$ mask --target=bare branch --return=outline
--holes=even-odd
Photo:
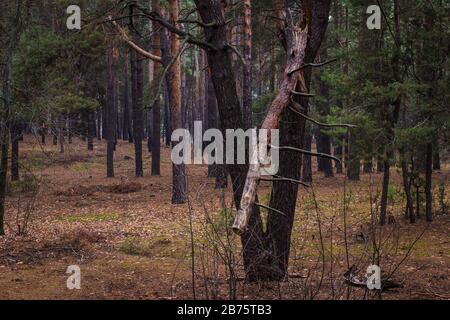
[[[310,63],[304,64],[298,68],[295,69],[288,72],[288,75],[292,75],[294,73],[303,69],[307,67],[321,67],[327,65],[336,61],[338,60],[336,58],[325,62],[316,64],[314,63]]]
[[[131,40],[130,39],[125,31],[118,25],[116,21],[112,20],[112,16],[109,16],[109,19],[112,25],[118,30],[120,34],[122,39],[139,54],[147,58],[157,62],[162,63],[162,58],[151,53],[143,49],[137,45]]]
[[[137,4],[133,4],[133,6],[140,10],[147,18],[153,21],[157,22],[171,32],[178,35],[184,39],[189,39],[189,43],[197,45],[205,49],[218,50],[213,45],[207,42],[197,38],[189,33],[179,29],[159,15],[158,13],[151,11]]]
[[[336,127],[353,128],[357,128],[357,126],[356,125],[346,124],[328,124],[319,122],[316,120],[307,116],[299,111],[295,108],[291,106],[289,108],[294,112],[306,120],[311,122],[321,127],[336,128]]]
[[[255,205],[271,211],[273,211],[280,214],[284,216],[286,216],[286,214],[274,208],[263,205],[259,203],[255,203]]]
[[[285,146],[279,147],[272,145],[270,147],[281,150],[285,150],[297,152],[308,155],[318,157],[330,159],[336,161],[337,163],[341,163],[341,160],[333,156],[328,154],[318,153],[313,152],[306,150],[293,147]]]
[[[213,27],[217,25],[215,22],[211,23],[205,23],[199,20],[198,20],[181,19],[176,22],[180,23],[195,24],[197,24],[204,28],[211,27]]]
[[[290,92],[294,95],[295,95],[303,97],[306,97],[311,98],[316,96],[314,94],[299,92],[293,90],[293,91]]]
[[[260,178],[261,181],[266,181],[270,182],[279,181],[284,181],[298,184],[308,188],[311,187],[310,185],[303,182],[302,181],[289,178],[278,176],[274,175],[274,178]]]
[[[238,50],[236,47],[230,44],[227,44],[226,47],[232,50],[239,58],[242,64],[245,65],[245,60],[243,56]]]

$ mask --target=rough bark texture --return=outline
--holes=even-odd
[[[158,96],[157,99],[154,103],[152,109],[152,116],[153,120],[152,131],[151,147],[152,153],[152,168],[151,172],[152,176],[160,176],[160,160],[161,138],[161,123],[160,104],[160,100]],[[154,48],[153,53],[157,56],[161,56],[161,41],[160,32],[156,29],[160,27],[155,23],[153,23],[153,27],[152,44]],[[154,11],[160,13],[160,4],[159,0],[152,0],[152,7]],[[162,68],[157,62],[154,66],[154,74],[162,76]]]
[[[380,209],[380,224],[385,226],[386,222],[387,208],[388,194],[390,175],[390,164],[388,159],[384,163],[383,168],[384,172],[383,173],[383,178],[382,191]]]
[[[133,134],[135,154],[135,173],[136,177],[143,177],[142,145],[142,141],[144,136],[143,117],[143,75],[142,58],[137,54],[135,50],[132,50],[131,55],[132,92],[132,105],[133,127]],[[134,32],[134,43],[139,44],[139,35]],[[134,28],[139,28],[135,24]]]
[[[296,24],[291,24],[288,28],[283,26],[283,40],[285,43],[287,53],[287,58],[285,70],[278,94],[270,106],[265,119],[260,129],[268,130],[268,141],[270,144],[270,130],[277,129],[279,128],[280,118],[285,109],[291,104],[291,99],[294,91],[301,92],[307,92],[304,79],[303,70],[292,73],[291,72],[300,68],[304,63],[309,32],[307,25],[302,27]],[[251,216],[251,209],[255,202],[256,195],[260,177],[260,166],[258,162],[255,164],[251,164],[244,187],[241,203],[233,225],[235,231],[241,233],[246,232],[246,227]]]
[[[209,24],[214,22],[215,26],[207,27],[204,30],[206,40],[214,46],[216,50],[210,48],[206,50],[209,65],[211,73],[211,77],[215,90],[219,111],[221,128],[224,133],[226,129],[242,129],[244,125],[236,88],[235,77],[232,65],[231,52],[227,44],[227,27],[223,13],[222,3],[218,0],[196,0],[195,3],[203,22]],[[244,266],[247,280],[257,280],[259,276],[265,272],[261,268],[262,264],[260,261],[263,256],[261,245],[263,237],[262,224],[258,207],[255,206],[248,226],[248,232],[242,235],[241,239],[243,250]],[[228,172],[231,178],[235,208],[239,208],[244,184],[248,167],[244,165],[232,164],[234,165],[227,165]]]
[[[129,96],[129,77],[128,56],[128,52],[125,56],[125,60],[124,62],[125,66],[124,71],[124,82],[122,98],[123,114],[123,127],[122,125],[123,132],[122,134],[123,140],[128,140],[131,144],[132,140],[132,133],[130,119]],[[130,140],[131,137],[131,142]]]
[[[411,188],[409,180],[408,166],[406,160],[402,159],[401,163],[402,173],[402,177],[403,185],[406,197],[406,211],[407,215],[409,218],[411,223],[415,223],[415,215],[413,205],[413,201],[411,193]]]
[[[269,212],[267,237],[266,243],[272,244],[271,250],[272,269],[276,270],[273,275],[277,280],[286,279],[288,276],[288,265],[290,249],[290,242],[297,198],[298,189],[298,185],[288,182],[278,181],[273,183],[273,188],[271,200],[269,206],[282,212],[287,216],[283,216],[275,212]],[[307,13],[311,10],[310,14],[306,14],[313,20],[310,22],[311,30],[311,34],[306,51],[305,59],[304,63],[312,63],[315,59],[328,25],[328,20],[331,1],[325,0],[323,1],[313,1],[310,9],[307,4],[304,9]],[[305,120],[294,115],[290,110],[284,114],[280,135],[280,144],[302,148],[302,144],[305,132]],[[301,158],[299,154],[295,155],[289,152],[282,152],[280,155],[280,164],[279,175],[298,180],[301,167]],[[302,112],[308,113],[308,99],[299,97],[296,97],[296,101],[302,108]],[[311,78],[311,69],[305,69],[305,80],[306,90],[309,90]]]
[[[426,180],[425,184],[426,206],[426,219],[429,223],[433,221],[432,205],[433,200],[432,193],[432,163],[433,147],[431,143],[427,143],[426,165]]]
[[[107,58],[108,66],[108,82],[107,91],[105,121],[106,119],[106,126],[107,152],[107,177],[114,177],[114,169],[113,160],[114,156],[115,136],[115,128],[116,124],[115,117],[116,91],[116,83],[115,60],[115,49],[113,44],[110,44],[108,48],[108,54]]]
[[[246,178],[247,166],[230,165],[229,169],[233,184],[235,205],[241,211],[243,202],[246,206],[242,221],[245,221],[241,235],[244,251],[244,263],[247,281],[278,279],[285,274],[287,270],[281,270],[277,265],[279,261],[287,261],[289,242],[292,227],[289,221],[293,220],[293,214],[295,210],[297,185],[293,186],[295,192],[289,193],[284,191],[286,186],[280,183],[280,191],[273,193],[271,204],[287,209],[287,221],[276,221],[281,215],[272,213],[268,216],[275,220],[269,223],[273,226],[282,226],[281,232],[270,232],[270,237],[266,238],[262,230],[261,220],[258,209],[255,205],[258,167],[252,168],[252,172],[257,175],[250,174],[246,189],[246,198],[241,197],[243,191],[242,187]],[[287,63],[283,81],[280,87],[280,91],[270,109],[269,114],[263,125],[263,129],[279,128],[279,121],[286,108],[290,103],[291,95],[293,90],[306,92],[309,80],[302,81],[303,71],[291,73],[305,62],[313,62],[327,25],[330,1],[316,1],[311,5],[304,8],[309,18],[314,17],[309,24],[311,29],[294,27],[285,33],[283,41],[287,49]],[[226,28],[220,1],[196,0],[196,4],[204,23],[215,23],[214,27],[205,27],[205,37],[216,49],[207,51],[213,81],[217,95],[222,128],[242,128],[243,120],[241,116],[229,51],[226,42]],[[304,128],[304,120],[297,118],[298,124],[293,131],[294,136],[290,138],[286,135],[288,144],[302,144]],[[279,171],[287,174],[291,173],[298,176],[300,169],[300,155],[296,161],[291,160]],[[306,30],[310,30],[312,41],[306,51]],[[307,105],[305,100],[298,98],[299,102]],[[274,260],[273,252],[277,252],[276,257],[282,256]],[[305,51],[308,57],[305,60]],[[269,239],[274,241],[265,241]]]
[[[172,130],[182,128],[181,91],[181,69],[180,60],[179,58],[174,61],[173,66],[169,69],[170,87],[170,104],[171,124]],[[172,202],[174,204],[180,204],[185,203],[187,199],[186,190],[186,175],[185,171],[186,169],[184,164],[177,165],[173,164],[173,179]],[[177,0],[169,0],[170,12],[170,19],[173,25],[177,25],[179,9]],[[170,46],[171,56],[175,58],[178,54],[180,49],[180,42],[177,35],[172,33],[170,37]],[[172,147],[176,147],[176,142],[172,142]]]
[[[89,111],[87,115],[87,146],[89,151],[93,151],[94,149],[94,138],[96,129],[95,128],[95,116],[94,112],[90,111]]]
[[[15,181],[19,180],[19,144],[21,133],[20,126],[17,124],[12,124],[11,129],[11,181]]]
[[[252,19],[251,0],[243,0],[244,12],[244,18],[243,51],[245,66],[244,64],[243,79],[243,111],[245,128],[250,128],[252,125]]]

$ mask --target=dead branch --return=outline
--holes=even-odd
[[[308,155],[318,157],[329,159],[336,161],[337,163],[341,163],[341,160],[329,154],[317,153],[307,150],[297,148],[286,146],[279,147],[271,145],[273,146],[270,147],[275,148],[281,150],[285,150],[297,152]]]
[[[278,176],[274,176],[274,178],[262,178],[259,180],[263,181],[267,181],[271,182],[278,181],[282,181],[294,183],[301,185],[308,188],[311,187],[310,185],[299,180],[297,180],[289,178]]]
[[[124,30],[118,25],[116,21],[113,20],[111,16],[107,17],[111,23],[118,31],[121,36],[122,40],[123,40],[138,53],[143,56],[147,58],[157,62],[162,63],[162,58],[151,53],[143,49],[133,42],[128,36],[125,30]]]
[[[288,75],[291,75],[296,72],[308,67],[321,67],[327,65],[336,61],[338,60],[336,58],[325,62],[316,64],[314,63],[309,63],[305,64],[300,67],[295,69],[288,72]]]
[[[258,203],[255,203],[255,205],[271,211],[273,211],[280,214],[284,216],[286,216],[286,214],[274,208]]]
[[[356,125],[346,124],[330,124],[322,123],[312,118],[311,118],[297,110],[295,107],[291,106],[289,108],[295,113],[297,114],[306,120],[311,122],[321,127],[336,128],[340,127],[347,128],[357,128],[357,126]]]
[[[300,96],[303,97],[311,98],[316,96],[313,94],[301,92],[298,92],[293,90],[293,91],[290,92],[294,95]]]

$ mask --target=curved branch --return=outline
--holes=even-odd
[[[286,214],[274,208],[266,206],[267,205],[263,205],[259,203],[255,203],[256,206],[261,207],[268,210],[273,211],[280,214],[281,215],[286,216]]]
[[[306,120],[311,122],[321,127],[336,128],[340,127],[347,128],[357,128],[357,126],[356,125],[346,124],[330,124],[322,123],[312,118],[311,118],[297,110],[297,109],[291,106],[288,107],[292,110],[292,111],[300,116]]]
[[[298,184],[308,188],[311,187],[310,185],[303,182],[302,181],[289,178],[274,175],[274,178],[260,178],[261,181],[266,181],[270,182],[281,181],[289,182]]]
[[[292,75],[294,73],[303,69],[307,67],[321,67],[327,65],[336,61],[338,60],[336,58],[325,62],[316,64],[314,63],[310,63],[304,64],[298,68],[295,69],[288,72],[288,75]]]
[[[313,94],[301,92],[298,92],[293,90],[293,91],[290,92],[294,95],[300,96],[303,97],[311,98],[316,96]]]
[[[337,163],[341,163],[341,160],[329,154],[317,153],[302,149],[286,146],[279,147],[272,145],[270,147],[281,150],[285,150],[297,152],[308,155],[318,157],[329,159],[336,161]]]
[[[122,39],[139,54],[147,58],[157,62],[162,63],[162,58],[151,53],[143,49],[136,44],[131,40],[129,38],[126,32],[118,25],[116,21],[112,20],[112,16],[108,16],[109,20],[114,27],[118,30],[120,34]]]

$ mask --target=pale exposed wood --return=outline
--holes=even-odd
[[[286,67],[286,71],[278,93],[271,105],[261,128],[268,130],[268,144],[271,140],[270,132],[274,129],[278,129],[281,115],[290,104],[292,92],[294,92],[299,83],[304,87],[303,71],[299,68],[303,65],[304,61],[308,36],[308,27],[301,28],[297,26],[290,26],[286,31],[286,37],[287,51],[291,53],[288,56]],[[261,166],[257,160],[259,147],[252,153],[252,159],[247,176],[238,212],[233,225],[233,229],[236,233],[241,234],[245,232],[251,215],[252,208],[255,202],[257,190],[260,180],[260,172]],[[288,70],[293,70],[298,69],[300,70],[291,75]]]

